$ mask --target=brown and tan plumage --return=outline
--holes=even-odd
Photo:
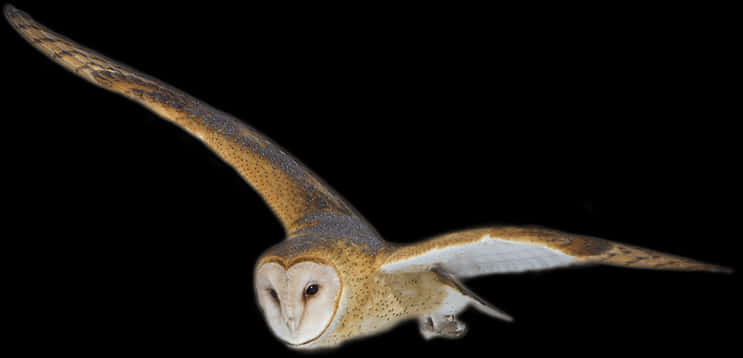
[[[418,319],[424,337],[459,337],[465,333],[464,325],[454,317],[469,305],[491,316],[506,320],[511,318],[466,288],[459,279],[489,274],[549,269],[574,265],[601,264],[648,269],[730,272],[727,268],[602,239],[533,227],[489,227],[450,233],[410,245],[398,245],[387,242],[347,203],[312,172],[274,143],[244,123],[168,85],[79,45],[37,23],[26,14],[6,4],[4,12],[8,21],[23,38],[54,61],[93,84],[122,95],[139,103],[198,138],[232,167],[263,197],[285,228],[287,239],[267,250],[258,260],[255,270],[255,290],[267,321],[276,336],[292,348],[317,348],[337,346],[347,340],[378,333],[408,319]]]
[[[361,220],[354,210],[315,175],[295,159],[288,155],[278,146],[244,123],[188,95],[157,80],[77,44],[37,23],[26,14],[7,5],[5,11],[8,21],[21,36],[48,57],[91,83],[124,96],[139,103],[198,138],[232,167],[259,192],[280,220],[290,235],[310,223],[307,215],[320,211],[331,211],[354,220]]]

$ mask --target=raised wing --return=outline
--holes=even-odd
[[[526,227],[494,227],[468,230],[447,234],[414,244],[400,247],[390,254],[381,269],[388,272],[403,272],[428,270],[439,268],[461,278],[500,273],[507,273],[540,270],[583,264],[603,264],[636,268],[689,271],[732,272],[728,268],[700,262],[694,260],[593,237],[571,234],[549,229]]]
[[[278,146],[244,123],[170,86],[82,46],[50,30],[36,22],[25,13],[7,4],[3,9],[7,20],[18,33],[31,44],[54,61],[93,84],[122,95],[137,102],[196,137],[236,170],[263,198],[281,221],[289,237],[301,234],[302,229],[317,226],[311,230],[316,230],[329,222],[337,227],[339,222],[373,231],[353,208],[308,169]]]

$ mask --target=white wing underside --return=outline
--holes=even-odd
[[[567,266],[581,262],[581,260],[553,249],[540,245],[508,241],[486,235],[477,241],[465,244],[435,248],[419,255],[403,261],[392,262],[381,267],[384,272],[401,272],[426,270],[435,267],[439,267],[461,278],[500,273],[515,273],[534,270],[541,270]]]

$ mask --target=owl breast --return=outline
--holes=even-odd
[[[434,272],[424,272],[397,274],[389,274],[378,272],[369,277],[363,294],[351,298],[346,310],[333,335],[329,340],[340,341],[372,335],[386,331],[404,321],[428,315],[438,310],[446,301],[450,294],[450,290]]]

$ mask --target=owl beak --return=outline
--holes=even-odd
[[[296,305],[288,305],[283,307],[282,316],[283,314],[284,321],[291,335],[296,337],[296,333],[301,320],[302,315],[303,311],[303,307]]]
[[[300,321],[293,317],[292,317],[288,319],[287,319],[286,323],[288,328],[289,328],[290,333],[292,336],[296,336],[296,331],[298,327],[299,322]]]

